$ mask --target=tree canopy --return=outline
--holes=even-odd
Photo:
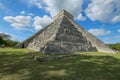
[[[109,47],[115,50],[120,51],[120,43],[115,43],[117,44],[109,44]]]
[[[13,37],[10,37],[12,36],[4,33],[0,33],[0,46],[4,46],[3,45],[7,47],[13,47],[20,42],[12,40],[10,39]]]

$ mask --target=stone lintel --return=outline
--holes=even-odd
[[[65,16],[66,17],[72,20],[73,20],[74,17],[69,13],[67,11],[63,10],[61,12],[57,14],[54,18],[54,21],[61,17]]]

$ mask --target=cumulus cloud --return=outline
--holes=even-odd
[[[38,8],[43,9],[50,13],[50,16],[53,17],[59,13],[61,11],[65,9],[66,10],[72,14],[75,18],[75,19],[79,20],[83,20],[81,21],[86,20],[85,16],[82,15],[82,13],[83,9],[82,11],[83,0],[28,0],[31,5],[36,5]]]
[[[96,36],[101,36],[106,35],[111,33],[111,31],[109,30],[105,30],[102,28],[98,29],[90,29],[87,31]]]
[[[38,30],[39,30],[46,26],[52,22],[52,20],[49,16],[45,15],[43,17],[39,17],[39,16],[34,17],[34,20],[33,25],[37,31]]]
[[[83,14],[79,14],[77,18],[76,19],[78,20],[85,21],[86,19],[87,18],[81,15]]]
[[[119,32],[120,32],[120,29],[116,30]]]
[[[8,22],[11,23],[11,26],[18,29],[22,29],[31,31],[31,29],[28,29],[28,27],[34,26],[35,30],[39,30],[46,26],[52,22],[52,20],[49,16],[45,15],[42,17],[36,16],[33,18],[30,16],[15,16],[17,17],[9,16],[5,16],[3,19]],[[33,21],[33,22],[32,23],[32,21]],[[33,32],[34,31],[32,31],[32,32]]]
[[[59,12],[64,9],[66,10],[76,17],[80,15],[82,11],[82,8],[83,0],[44,0],[44,3],[47,5],[46,9],[49,13],[50,11],[51,16],[53,17],[54,16]]]
[[[25,11],[21,11],[20,14],[25,14]]]
[[[120,21],[120,15],[116,16],[112,19],[112,22],[116,23],[116,22]]]
[[[35,5],[39,8],[42,8],[42,4],[41,6],[42,2],[41,0],[28,0],[29,4]]]
[[[93,21],[98,20],[104,22],[114,22],[112,23],[119,22],[120,20],[120,1],[118,0],[92,0],[92,2],[90,3],[85,11],[85,12],[88,17],[89,18]]]
[[[8,22],[12,24],[10,25],[16,28],[21,29],[27,27],[31,25],[31,16],[15,16],[17,17],[9,16],[5,16],[3,19]]]

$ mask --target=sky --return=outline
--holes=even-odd
[[[38,31],[45,27],[53,21],[52,18],[60,12],[60,11],[65,10],[67,11],[74,16],[74,21],[77,23],[89,32],[105,43],[116,43],[120,42],[120,0],[0,0],[0,33],[4,33],[12,35],[13,39],[21,42],[25,40],[27,38],[31,36]]]

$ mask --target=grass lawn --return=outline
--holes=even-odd
[[[6,48],[4,49],[0,49],[0,80],[120,80],[120,53],[116,54],[108,54],[95,52],[91,52],[75,53],[79,55],[77,56],[58,60],[54,60],[42,62],[38,62],[34,60],[27,54],[29,51],[30,50],[22,49],[16,49]]]

